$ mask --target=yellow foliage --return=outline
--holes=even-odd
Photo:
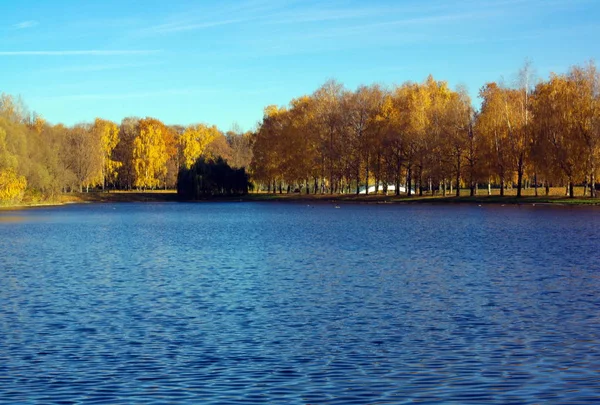
[[[113,122],[97,118],[96,119],[93,128],[100,140],[103,164],[100,182],[104,183],[107,180],[116,180],[117,170],[122,166],[122,162],[111,160],[112,152],[119,142],[119,127]]]
[[[46,125],[46,120],[42,117],[40,115],[34,114],[34,118],[32,122],[30,123],[29,127],[38,134],[41,134],[43,130]]]
[[[14,169],[5,169],[0,171],[0,201],[7,202],[20,201],[22,198],[26,188],[27,184],[25,177],[18,175]]]
[[[134,139],[133,158],[134,168],[136,175],[135,186],[141,188],[155,188],[161,186],[161,179],[166,175],[167,171],[166,165],[168,158],[165,136],[168,130],[162,122],[152,118],[147,118],[139,121],[139,135]]]
[[[195,163],[198,158],[204,154],[208,145],[220,134],[216,126],[209,127],[203,124],[198,124],[187,128],[181,137],[181,141],[183,152],[185,168],[189,169]]]

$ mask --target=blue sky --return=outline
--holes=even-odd
[[[509,84],[526,58],[531,59],[539,77],[546,78],[549,72],[565,72],[570,66],[600,57],[600,0],[497,0],[319,1],[253,0],[231,1],[132,1],[0,0],[0,92],[22,96],[28,106],[53,123],[71,124],[92,120],[97,116],[118,121],[127,116],[153,116],[169,124],[211,123],[227,131],[235,121],[245,130],[250,129],[261,119],[263,108],[270,104],[286,105],[292,98],[311,93],[329,78],[335,78],[352,90],[361,84],[379,83],[389,85],[422,80],[430,73],[453,86],[466,85],[474,98],[484,82],[503,80]]]

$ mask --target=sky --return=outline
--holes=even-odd
[[[21,96],[31,111],[37,112],[50,122],[71,125],[100,117],[118,122],[126,116],[152,116],[168,124],[209,123],[227,131],[235,124],[244,130],[252,130],[261,119],[264,107],[271,104],[287,105],[291,99],[313,92],[327,80],[334,78],[351,90],[362,84],[376,83],[391,86],[408,81],[422,82],[429,74],[454,86],[466,85],[477,108],[477,92],[486,82],[501,81],[508,85],[514,82],[518,70],[528,58],[532,62],[538,77],[547,78],[550,72],[565,73],[570,66],[600,59],[600,0],[431,0],[314,1],[260,0],[222,1],[180,0],[158,1],[107,0],[101,1],[33,0],[0,0],[0,92]]]

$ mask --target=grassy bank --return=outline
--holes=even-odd
[[[400,196],[370,195],[314,195],[284,194],[252,194],[242,198],[246,201],[302,201],[350,203],[390,203],[413,204],[530,204],[584,205],[596,205],[600,206],[600,198],[594,199],[587,197],[571,198],[559,196],[526,196],[519,198],[515,196],[482,195],[473,197],[460,195],[460,197],[452,196],[414,196],[408,197],[404,195]]]
[[[70,204],[101,203],[116,203],[139,202],[173,202],[178,200],[176,192],[172,190],[161,191],[149,191],[145,192],[129,191],[96,192],[82,193],[67,193],[56,196],[52,198],[42,198],[35,196],[26,196],[21,202],[14,204],[0,204],[0,210],[9,210],[27,208],[54,206]]]
[[[480,192],[478,196],[470,197],[467,190],[461,190],[461,196],[404,196],[385,195],[325,194],[280,194],[252,193],[245,196],[209,198],[204,201],[256,201],[334,203],[364,203],[379,204],[386,203],[409,204],[508,204],[532,205],[536,204],[600,206],[600,198],[593,199],[579,195],[572,199],[564,196],[564,189],[551,190],[550,196],[535,196],[527,194],[520,198],[508,191],[506,196],[500,197],[496,191],[488,196],[486,191]],[[69,193],[60,195],[51,200],[25,200],[21,203],[12,205],[0,205],[1,210],[71,204],[101,203],[154,202],[173,202],[178,201],[176,192],[172,190],[139,192],[135,191],[123,191],[76,193]]]

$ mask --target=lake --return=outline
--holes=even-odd
[[[169,203],[81,205],[0,213],[0,404],[133,404],[202,403],[211,404],[401,404],[406,403],[591,404],[600,402],[600,209],[578,207],[442,205],[318,205],[274,203]]]

